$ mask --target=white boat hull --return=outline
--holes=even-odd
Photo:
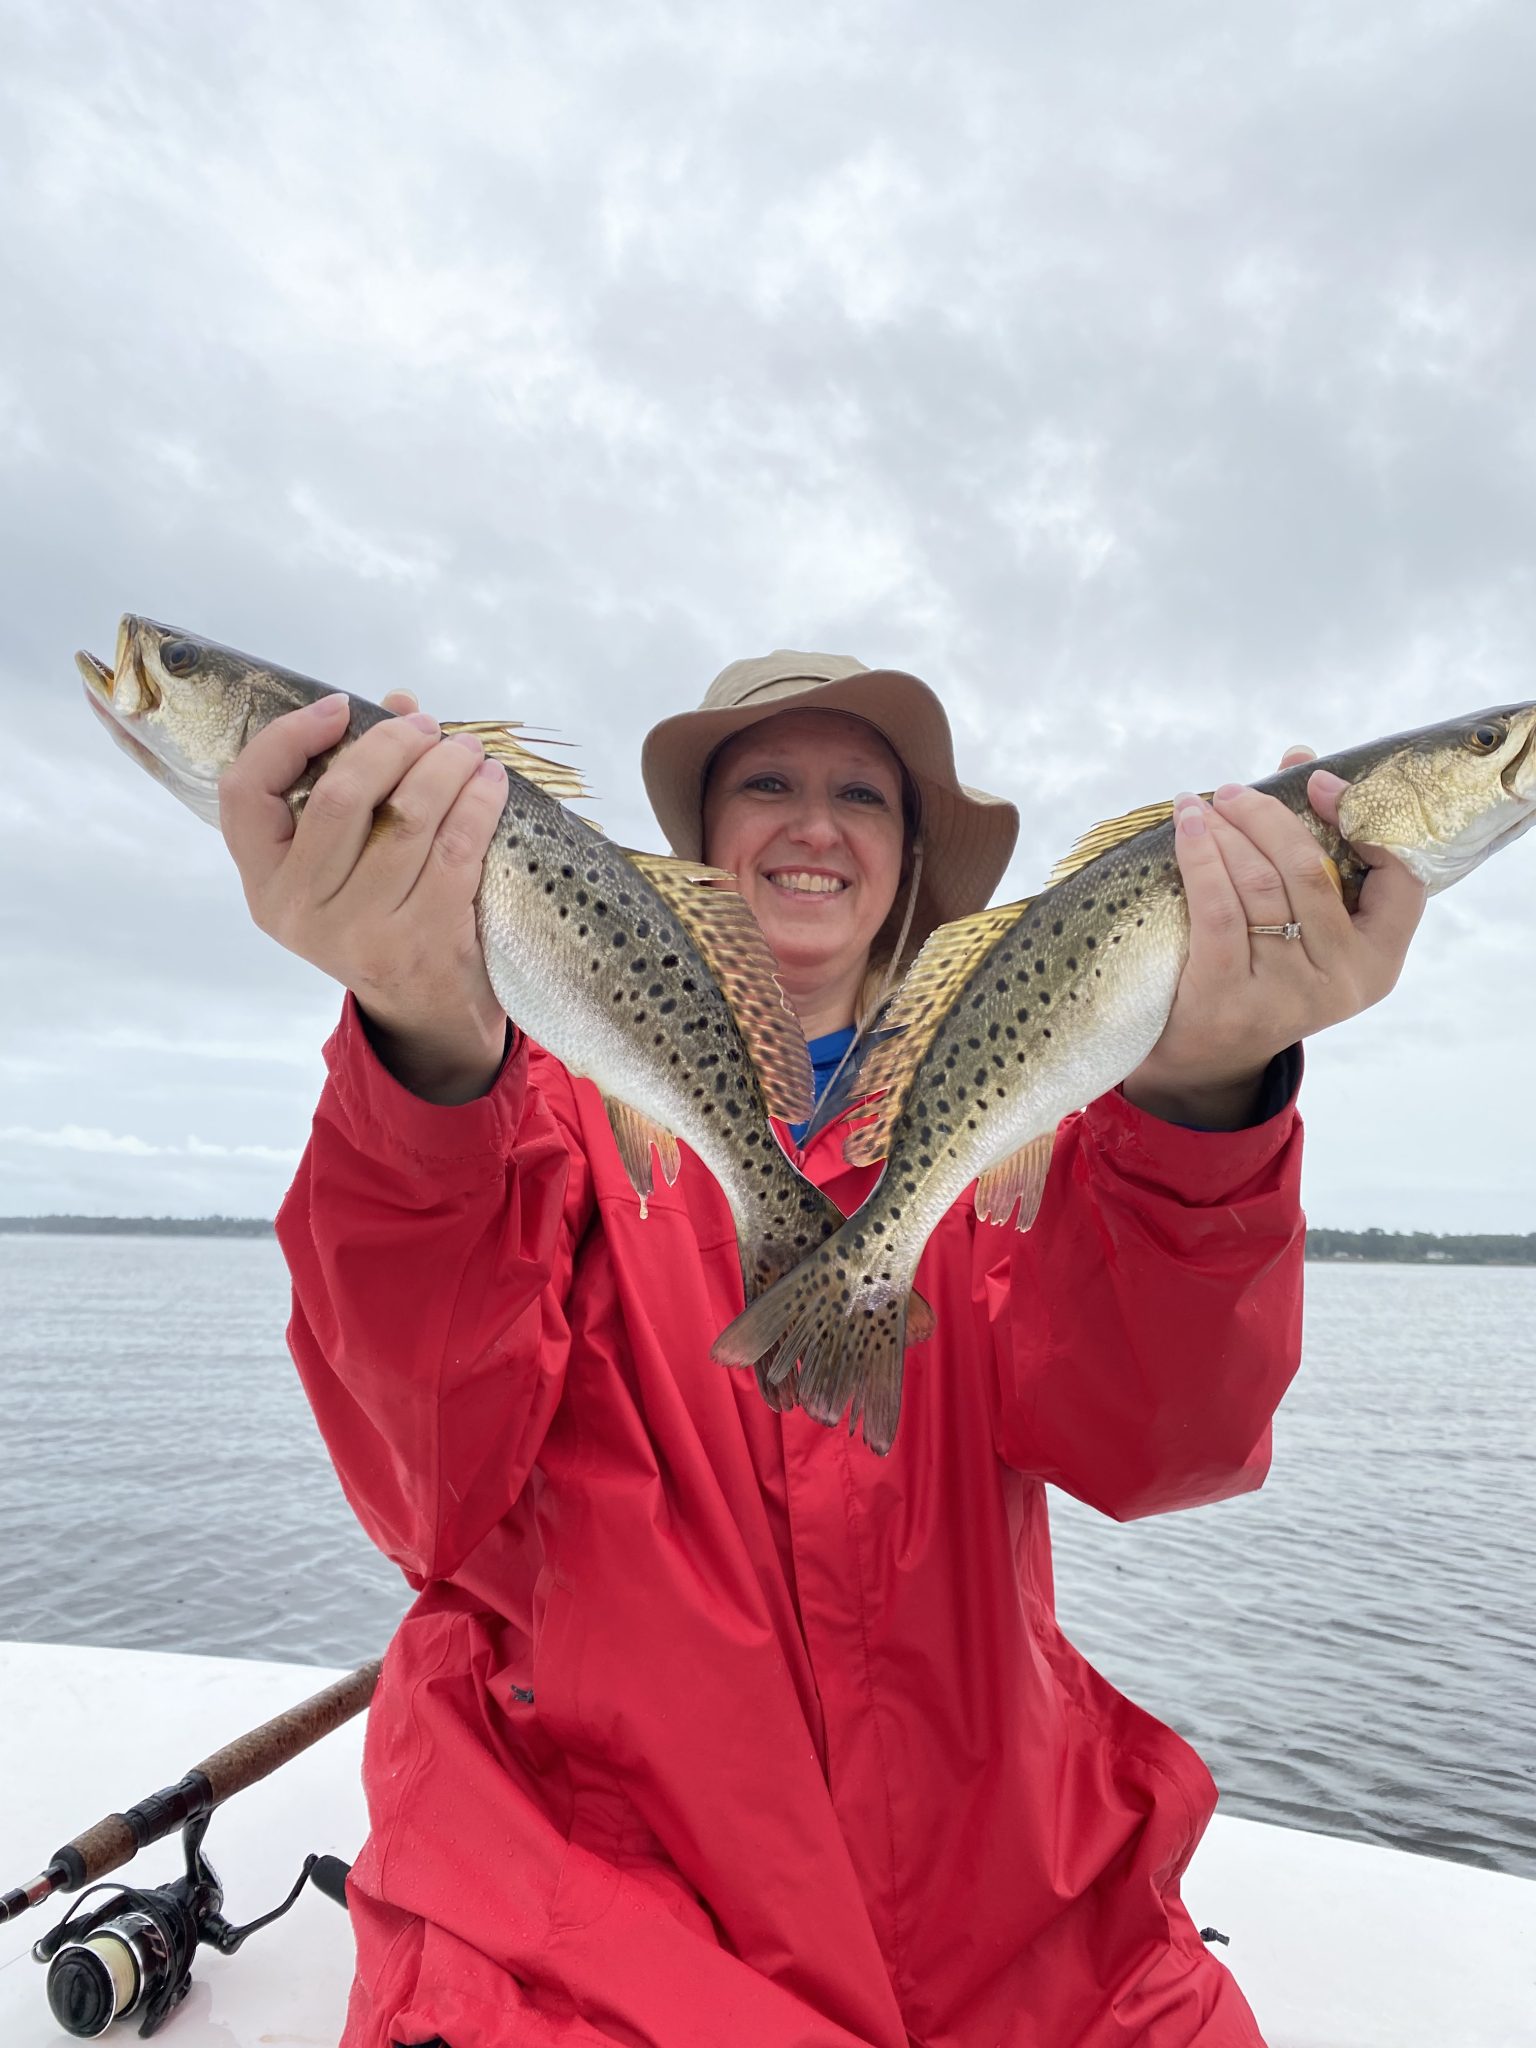
[[[1536,1882],[1219,1815],[1185,1879],[1185,1897],[1198,1923],[1230,1935],[1221,1955],[1251,2002],[1272,2048],[1532,2048],[1536,2041]],[[66,1839],[109,1812],[179,1778],[198,1759],[341,1674],[312,1667],[143,1652],[0,1642],[0,1891],[31,1878]],[[345,1913],[308,1887],[292,1911],[231,1959],[200,1950],[191,1995],[158,2037],[171,2048],[336,2048],[352,1969]],[[226,1914],[239,1924],[277,1904],[310,1850],[354,1858],[366,1826],[359,1777],[361,1717],[219,1811],[207,1850],[226,1887]],[[6,2048],[64,2048],[69,2038],[52,2021],[29,1945],[64,1913],[62,1899],[0,1929],[0,2043]],[[179,1873],[178,1843],[172,1839],[148,1849],[130,1869],[135,1883],[157,1885]],[[136,2038],[133,2021],[110,2031],[108,2041]]]

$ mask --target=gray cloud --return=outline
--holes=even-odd
[[[1529,693],[1536,618],[1530,14],[1515,5],[1352,0],[1242,17],[1211,0],[1057,10],[984,6],[343,7],[35,4],[15,7],[0,104],[0,213],[14,313],[0,342],[0,517],[10,596],[0,628],[0,699],[6,708],[0,1127],[137,1138],[142,1154],[0,1138],[4,1207],[271,1208],[287,1167],[238,1150],[301,1144],[336,992],[251,929],[220,843],[106,749],[79,709],[72,648],[106,649],[122,608],[173,619],[373,695],[405,682],[445,714],[542,718],[578,738],[609,829],[654,844],[635,772],[640,736],[731,657],[777,644],[829,646],[925,673],[951,704],[964,774],[1019,798],[1027,819],[1009,888],[1022,893],[1087,822],[1175,788],[1264,773],[1296,737],[1325,748]],[[1309,1208],[1318,1221],[1536,1229],[1536,1117],[1520,1084],[1531,850],[1519,848],[1435,906],[1394,998],[1309,1049]]]

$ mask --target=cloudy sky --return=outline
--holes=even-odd
[[[272,1213],[304,1139],[338,991],[251,928],[222,843],[110,748],[81,704],[72,650],[109,651],[124,608],[176,622],[371,696],[403,683],[444,716],[522,715],[572,736],[614,836],[654,845],[636,770],[640,738],[732,658],[780,645],[841,650],[927,676],[951,707],[963,776],[1017,799],[1027,821],[1006,892],[1025,894],[1087,823],[1175,789],[1265,774],[1294,739],[1326,749],[1536,692],[1536,150],[1529,109],[1536,15],[1518,0],[1321,0],[1259,10],[1208,0],[1060,6],[819,0],[418,5],[9,0],[0,88],[0,461],[5,529],[0,684],[9,737],[0,768],[0,1212]],[[1384,1007],[1313,1042],[1305,1091],[1308,1211],[1318,1224],[1536,1230],[1536,1113],[1531,1076],[1536,837],[1432,905],[1402,983]]]

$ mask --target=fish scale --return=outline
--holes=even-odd
[[[1172,805],[1156,804],[1094,828],[1064,857],[1041,895],[938,928],[874,1032],[875,1048],[853,1086],[877,1098],[844,1144],[849,1164],[886,1163],[879,1181],[853,1217],[719,1336],[713,1355],[732,1364],[777,1346],[776,1372],[799,1366],[801,1407],[825,1423],[846,1416],[878,1453],[890,1449],[899,1423],[903,1349],[932,1330],[933,1316],[912,1284],[931,1231],[974,1180],[978,1218],[1027,1228],[1037,1211],[1059,1120],[1115,1086],[1139,1066],[1163,1033],[1188,953],[1189,916],[1174,848]],[[1515,704],[1295,766],[1254,786],[1284,802],[1309,827],[1351,910],[1368,870],[1356,847],[1381,847],[1403,860],[1433,892],[1450,885],[1536,822],[1536,706]],[[1338,832],[1310,808],[1306,785],[1319,768],[1346,779]],[[848,1106],[835,1096],[817,1109],[817,1128]]]

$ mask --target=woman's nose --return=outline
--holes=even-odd
[[[814,848],[825,848],[837,843],[841,837],[839,824],[830,799],[806,797],[797,805],[789,826],[789,836],[798,844]]]

